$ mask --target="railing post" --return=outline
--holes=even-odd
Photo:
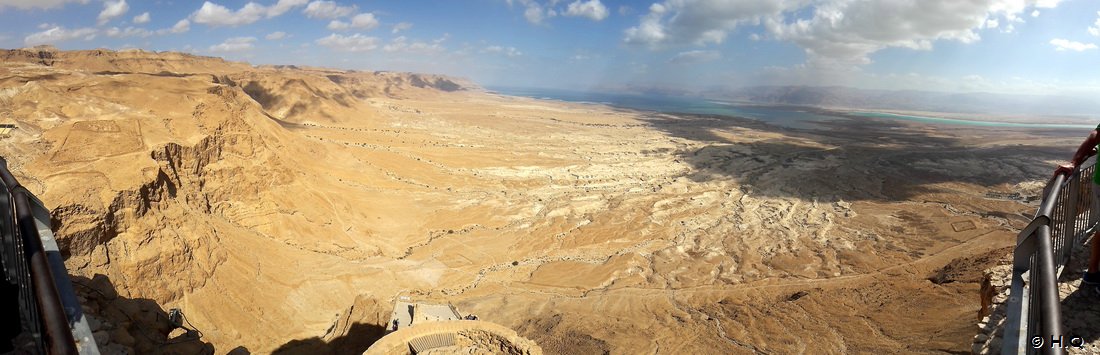
[[[1009,297],[1005,304],[1007,309],[1001,353],[1005,355],[1026,353],[1030,346],[1028,337],[1031,299],[1030,286],[1024,276],[1032,266],[1031,258],[1034,254],[1036,242],[1033,231],[1031,235],[1021,237],[1014,252],[1013,262],[1014,264]]]
[[[1042,332],[1038,336],[1044,337],[1048,342],[1057,337],[1065,336],[1061,322],[1061,309],[1059,291],[1054,271],[1055,267],[1050,226],[1045,225],[1038,228],[1037,270],[1032,270],[1033,282],[1037,282],[1040,292],[1040,328]],[[1052,343],[1048,343],[1046,349],[1048,354],[1064,354],[1064,350],[1060,347],[1054,347]],[[1058,344],[1063,346],[1067,344]]]

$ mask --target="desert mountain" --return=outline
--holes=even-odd
[[[493,95],[464,80],[434,75],[251,65],[186,54],[137,51],[60,51],[40,48],[0,51],[0,119],[19,126],[12,137],[0,139],[0,151],[20,179],[49,206],[69,270],[106,288],[93,311],[113,325],[110,341],[143,353],[175,351],[162,333],[125,300],[184,310],[203,341],[221,353],[240,347],[256,353],[360,350],[377,337],[397,295],[449,302],[462,311],[515,330],[552,353],[630,353],[871,352],[969,349],[981,271],[1011,239],[1032,206],[1000,196],[1034,194],[1056,149],[1018,146],[1005,134],[973,147],[947,132],[865,122],[818,132],[788,131],[747,120],[696,116],[685,117]]]
[[[859,109],[876,109],[989,114],[1012,115],[1086,115],[1094,117],[1100,112],[1100,106],[1093,100],[1064,96],[984,93],[980,92],[960,93],[908,90],[879,90],[834,86],[825,87],[805,86],[755,86],[735,89],[712,90],[702,94],[715,99],[761,104],[854,108]]]

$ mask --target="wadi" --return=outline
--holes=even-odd
[[[1055,163],[1066,158],[1083,134],[1076,131],[946,127],[852,116],[805,129],[785,128],[746,118],[657,112],[501,95],[464,79],[428,74],[341,70],[300,66],[263,66],[174,52],[87,50],[70,52],[41,47],[0,51],[0,121],[17,127],[0,141],[0,152],[18,179],[48,206],[65,262],[85,302],[85,310],[110,336],[104,347],[135,353],[192,353],[196,351],[270,353],[361,352],[382,336],[395,301],[403,296],[442,303],[511,329],[553,354],[624,353],[870,353],[970,351],[982,302],[979,291],[985,269],[1005,261]],[[174,307],[180,309],[202,338],[174,342],[159,315]]]

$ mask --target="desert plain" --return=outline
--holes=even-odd
[[[982,271],[1005,259],[1055,164],[1067,158],[1086,132],[930,125],[850,117],[795,130],[744,118],[638,111],[596,104],[567,103],[496,94],[467,81],[434,75],[252,65],[178,53],[104,50],[66,52],[42,48],[0,51],[0,121],[19,127],[0,141],[0,151],[19,180],[48,205],[67,266],[85,296],[86,312],[100,320],[115,350],[142,353],[238,352],[267,353],[359,353],[378,338],[398,295],[452,304],[460,311],[509,328],[538,343],[547,353],[825,353],[966,352],[977,329]],[[191,340],[167,332],[163,312],[179,307],[203,337]]]

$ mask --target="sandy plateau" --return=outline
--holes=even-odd
[[[307,353],[360,351],[378,337],[397,294],[453,303],[458,310],[516,330],[550,353],[967,352],[976,329],[981,272],[1006,254],[1056,160],[1065,159],[1083,132],[1035,132],[919,126],[863,119],[839,120],[812,130],[781,129],[745,119],[652,113],[495,95],[461,80],[429,75],[247,65],[176,53],[90,51],[70,52],[37,49],[0,52],[0,121],[19,125],[12,137],[0,140],[0,151],[20,179],[51,208],[68,267],[86,292],[87,311],[108,325],[109,343],[140,352],[184,353],[195,350]],[[181,308],[203,337],[192,341],[169,337],[161,316],[168,308]]]

